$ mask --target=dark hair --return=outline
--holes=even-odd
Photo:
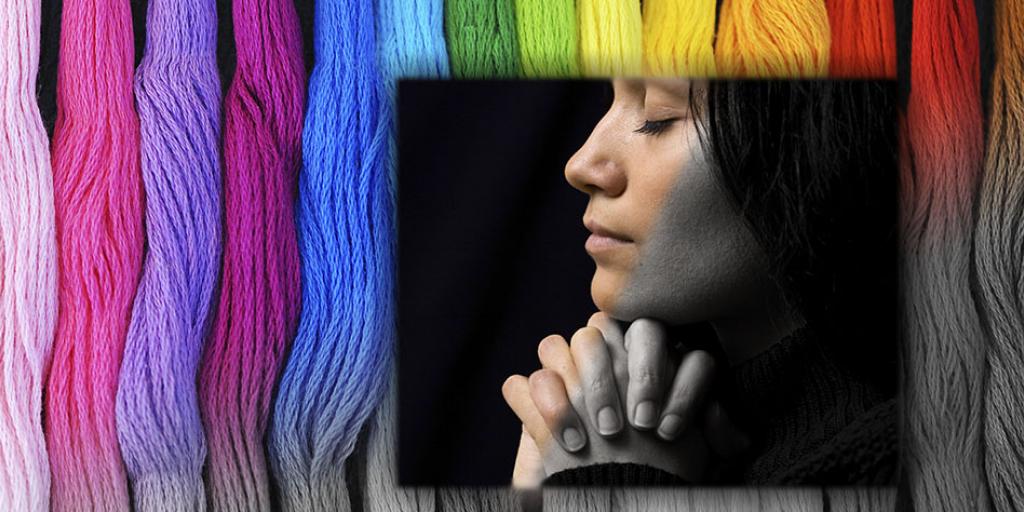
[[[897,90],[895,81],[711,81],[707,88],[697,117],[702,139],[722,182],[766,252],[773,279],[781,286],[789,303],[802,313],[815,333],[852,366],[868,370],[887,386],[895,386],[898,331],[898,193]]]

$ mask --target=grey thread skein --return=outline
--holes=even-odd
[[[994,508],[1000,512],[1016,510],[1024,500],[1024,483],[1021,478],[1021,468],[1024,464],[1024,449],[1020,441],[1024,431],[1019,419],[1024,407],[1024,392],[1021,388],[1021,371],[1024,366],[1024,204],[1024,95],[1020,82],[1024,76],[1024,38],[1018,29],[1023,9],[1015,0],[997,0],[995,4],[996,60],[992,83],[991,112],[976,231],[974,278],[977,284],[976,296],[986,327],[988,346],[988,376],[985,392],[985,471]]]
[[[196,385],[201,350],[208,331],[212,301],[218,279],[221,251],[220,87],[216,58],[216,0],[149,0],[145,53],[137,70],[135,86],[137,108],[140,117],[142,174],[146,195],[146,226],[148,243],[126,343],[117,396],[118,437],[130,478],[135,509],[142,511],[205,510],[206,502],[202,473],[206,452]]]

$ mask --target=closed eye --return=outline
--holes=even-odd
[[[650,121],[646,119],[642,126],[633,131],[636,133],[654,136],[660,135],[670,128],[674,122],[678,121],[680,118],[669,118],[667,119]]]

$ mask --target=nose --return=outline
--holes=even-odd
[[[599,194],[615,197],[621,195],[625,190],[627,181],[624,162],[616,148],[618,142],[612,135],[607,115],[594,129],[584,144],[568,161],[565,168],[565,175],[568,182],[575,188],[590,195]]]

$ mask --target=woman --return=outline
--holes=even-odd
[[[529,377],[509,377],[502,394],[525,426],[513,484],[531,487],[547,476],[547,484],[664,484],[676,482],[775,484],[890,484],[896,475],[895,376],[897,294],[895,85],[887,82],[854,81],[738,82],[690,82],[682,80],[615,80],[612,106],[564,171],[570,184],[591,197],[583,221],[592,234],[585,247],[597,265],[590,290],[599,312],[569,340],[550,335],[537,348],[543,368]],[[677,327],[707,322],[715,333],[710,342]]]

